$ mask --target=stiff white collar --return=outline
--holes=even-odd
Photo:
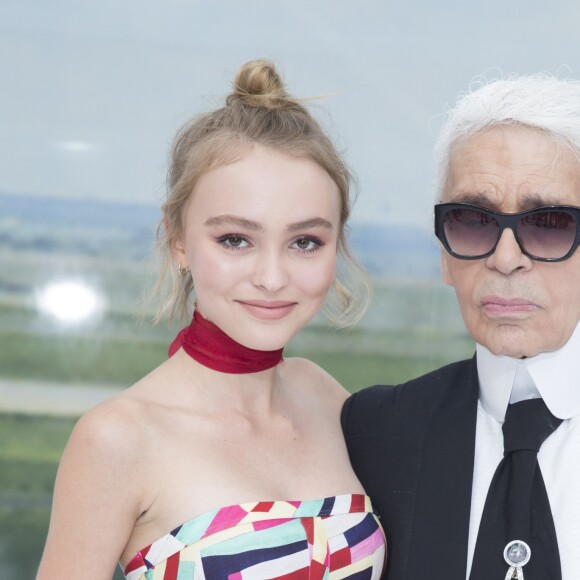
[[[477,363],[480,391],[479,397],[484,409],[498,421],[503,423],[508,403],[541,396],[552,413],[560,419],[568,419],[580,413],[580,322],[567,343],[557,351],[544,353],[525,359],[517,359],[506,356],[495,355],[482,345],[476,344]]]

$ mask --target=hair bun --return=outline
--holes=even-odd
[[[276,109],[286,107],[294,102],[286,91],[284,84],[273,63],[267,60],[254,60],[246,63],[238,70],[233,83],[233,91],[227,98],[227,105],[232,105],[237,102],[251,106],[269,109]]]

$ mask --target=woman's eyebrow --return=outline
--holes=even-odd
[[[235,225],[248,230],[264,232],[264,227],[260,223],[237,216],[233,215],[226,214],[208,218],[205,222],[205,226]]]
[[[314,227],[322,227],[326,229],[333,230],[333,224],[329,221],[323,218],[318,217],[290,224],[286,227],[289,232],[295,232],[297,231]]]

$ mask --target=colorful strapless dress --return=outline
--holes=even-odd
[[[124,569],[127,580],[253,580],[279,579],[291,580],[340,579],[372,580],[380,578],[385,562],[386,546],[384,534],[367,496],[359,494],[348,494],[319,500],[255,502],[229,506],[199,516],[177,528],[138,553]]]

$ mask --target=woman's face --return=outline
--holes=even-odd
[[[205,174],[194,188],[185,213],[184,238],[175,245],[175,263],[190,267],[195,288],[197,310],[240,344],[258,350],[273,350],[283,347],[319,310],[334,279],[338,238],[340,234],[340,196],[337,186],[326,172],[312,160],[292,157],[264,146],[254,145],[244,157],[233,163],[219,167]]]

